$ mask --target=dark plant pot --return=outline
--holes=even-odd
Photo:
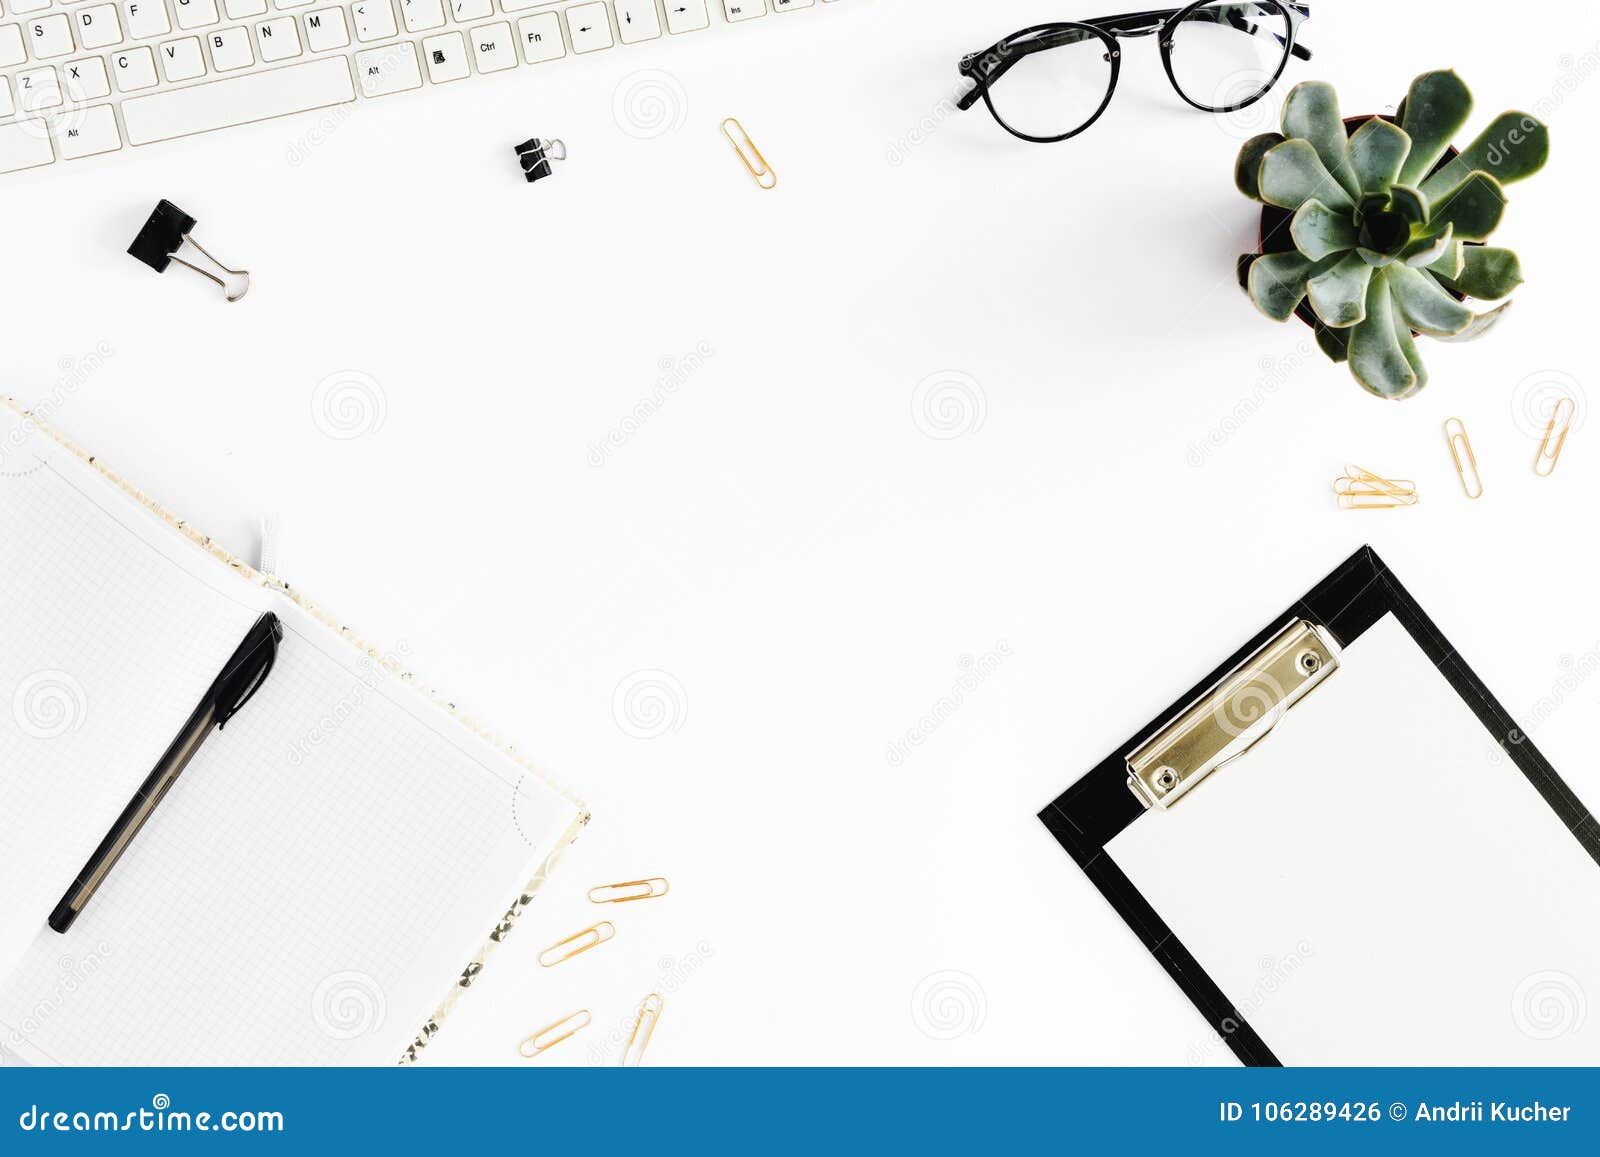
[[[1293,213],[1276,206],[1265,205],[1262,212],[1257,253],[1262,255],[1291,251],[1294,247],[1290,232]],[[1376,115],[1391,123],[1399,123],[1404,105],[1396,115],[1374,114],[1347,118],[1343,121],[1348,136]],[[1314,330],[1321,324],[1317,318],[1308,300],[1303,300],[1295,312],[1296,317]],[[1459,150],[1451,146],[1429,174],[1431,176],[1459,155]],[[1457,300],[1462,300],[1464,295],[1450,291]],[[1482,242],[1467,242],[1474,245]]]

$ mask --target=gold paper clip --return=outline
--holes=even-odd
[[[1540,477],[1549,477],[1553,472],[1561,455],[1567,436],[1571,432],[1576,414],[1576,402],[1571,396],[1563,396],[1556,403],[1535,462],[1534,471]],[[1565,407],[1565,419],[1561,416]]]
[[[765,190],[772,190],[777,185],[777,175],[737,118],[730,117],[721,122],[722,131],[759,187]],[[737,138],[731,130],[730,126],[738,132]]]
[[[611,939],[615,933],[615,926],[610,921],[603,921],[549,947],[539,955],[539,963],[544,967],[551,967],[590,950]]]
[[[659,1021],[664,1003],[661,995],[652,993],[641,1003],[638,1017],[621,1061],[621,1067],[634,1067],[638,1066]]]
[[[1484,492],[1484,487],[1473,450],[1462,421],[1456,417],[1445,421],[1443,427],[1464,492],[1470,500],[1480,499]]]
[[[534,1033],[522,1041],[518,1047],[519,1054],[525,1058],[532,1059],[565,1040],[590,1024],[592,1020],[589,1010],[580,1010]],[[567,1029],[559,1035],[550,1037],[560,1029]]]
[[[598,886],[589,890],[587,899],[597,904],[630,902],[665,896],[669,890],[669,883],[665,878],[658,877],[646,879]]]
[[[1338,506],[1342,509],[1364,510],[1377,509],[1392,509],[1416,505],[1419,500],[1414,482],[1410,480],[1391,480],[1354,465],[1347,465],[1345,474],[1334,481],[1333,486]]]

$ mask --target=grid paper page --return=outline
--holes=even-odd
[[[251,599],[278,613],[286,629],[273,675],[240,714],[211,736],[67,936],[55,935],[35,919],[23,956],[0,982],[0,1040],[28,1062],[76,1064],[395,1063],[536,868],[568,835],[581,810],[291,601],[262,589],[196,549],[165,523],[129,502],[144,522],[140,541],[157,547],[145,587],[182,587],[196,569],[241,599],[242,618],[222,632],[221,653],[191,663],[202,675],[133,777],[138,783],[260,610]],[[20,533],[60,551],[80,538],[74,527],[126,497],[91,469],[51,442],[38,450],[71,485],[62,490],[58,510],[22,521],[38,495],[3,505]],[[50,886],[46,913],[128,797],[117,793],[63,882]],[[88,613],[103,596],[100,588],[75,597],[64,619]],[[81,548],[111,577],[123,563],[92,545]],[[18,645],[49,647],[60,631],[47,624]],[[146,685],[173,678],[165,670],[143,674]],[[32,568],[10,581],[37,586]],[[187,613],[196,599],[176,599]]]
[[[50,453],[42,434],[30,434],[0,410],[0,700],[0,939],[0,977],[16,962],[234,649],[258,614],[262,594],[229,581],[229,592],[174,566],[132,528],[149,520],[132,502],[98,507],[78,490],[79,474]]]

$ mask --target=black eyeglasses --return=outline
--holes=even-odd
[[[1163,63],[1172,86],[1187,103],[1206,112],[1228,113],[1258,101],[1281,77],[1290,56],[1309,61],[1312,52],[1297,43],[1299,27],[1310,15],[1309,4],[1281,0],[1214,3],[1202,0],[1182,8],[1141,12],[1086,21],[1043,24],[1014,33],[988,49],[966,56],[957,67],[976,85],[956,102],[963,111],[982,99],[1002,128],[1027,141],[1049,143],[1068,139],[1091,127],[1110,103],[1119,74],[1121,54],[1117,39],[1157,35]]]

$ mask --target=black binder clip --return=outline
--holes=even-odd
[[[247,294],[250,283],[250,271],[231,269],[222,264],[190,235],[197,221],[169,201],[163,199],[158,204],[128,249],[128,253],[158,272],[164,272],[173,260],[209,279],[222,288],[228,302],[236,302]],[[186,242],[193,246],[218,270],[229,278],[243,278],[243,284],[236,294],[229,291],[228,280],[176,255],[176,251]]]
[[[553,174],[551,161],[564,161],[567,157],[566,147],[560,139],[543,140],[535,137],[514,147],[527,182],[532,183]]]

